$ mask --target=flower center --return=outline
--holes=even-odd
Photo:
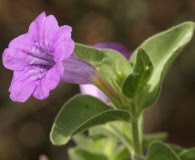
[[[31,50],[31,53],[34,58],[35,56],[35,61],[32,61],[32,64],[35,65],[42,66],[42,67],[50,69],[51,68],[55,65],[55,62],[53,57],[53,53],[46,48],[47,47],[41,47],[45,45],[40,45],[39,43],[35,41],[35,44]]]

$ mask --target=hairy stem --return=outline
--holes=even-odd
[[[135,153],[136,154],[142,156],[143,152],[142,151],[142,135],[141,137],[142,133],[141,134],[142,130],[139,125],[139,120],[140,120],[137,114],[136,108],[138,108],[134,105],[132,105],[132,112],[133,120],[131,125],[132,129],[132,134],[133,146]],[[134,160],[134,155],[132,155],[133,160]],[[142,118],[141,119],[142,121]]]
[[[107,84],[109,83],[100,75],[98,75],[97,78],[96,82],[93,84],[96,86],[109,97],[109,98],[113,103],[115,106],[115,107],[120,108],[122,107],[122,104],[119,96],[115,90],[109,85],[111,84]]]

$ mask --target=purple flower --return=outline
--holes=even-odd
[[[88,94],[98,98],[104,102],[107,103],[110,101],[108,97],[99,89],[95,86],[91,84],[86,84],[88,85],[79,85],[80,87],[81,93],[86,94]],[[122,55],[128,59],[129,59],[131,54],[122,44],[114,42],[110,43],[100,43],[93,45],[95,47],[101,49],[112,49],[117,51],[122,54]]]
[[[59,27],[57,21],[53,15],[50,15],[46,17],[45,13],[41,13],[30,25],[28,33],[21,35],[13,40],[9,43],[9,47],[4,50],[3,57],[3,63],[5,67],[9,69],[14,71],[13,78],[9,90],[11,99],[14,101],[24,102],[32,95],[39,99],[43,99],[49,96],[49,92],[55,88],[59,84],[60,80],[67,82],[76,83],[80,83],[85,84],[92,83],[94,79],[93,77],[96,72],[95,68],[89,64],[77,58],[73,53],[75,45],[73,40],[71,38],[71,34],[72,28],[66,25]]]

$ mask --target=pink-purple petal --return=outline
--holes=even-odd
[[[4,50],[3,57],[3,62],[5,67],[11,70],[18,70],[16,71],[22,70],[30,65],[40,65],[47,66],[49,67],[54,65],[54,62],[43,59],[32,54],[32,55],[27,53],[27,52],[21,50],[9,48],[8,48]]]
[[[15,85],[13,89],[12,87],[10,90],[10,97],[12,101],[24,102],[30,97],[33,92],[35,87],[36,87],[36,83],[34,82],[24,82],[22,85],[20,84]]]
[[[4,50],[3,57],[3,63],[5,67],[11,70],[22,70],[29,65],[27,64],[29,63],[25,63],[27,62],[20,60],[23,59],[24,59],[24,61],[27,55],[20,52],[22,51],[19,50],[13,49],[9,48],[8,48]],[[20,55],[20,57],[17,56]]]
[[[10,94],[10,98],[14,101],[16,101],[23,102],[27,100],[34,91],[36,87],[39,82],[39,81],[43,76],[47,70],[41,68],[37,68],[33,67],[34,68],[28,67],[26,67],[25,70],[21,71],[15,71],[13,77],[13,79],[11,85],[9,89]]]
[[[45,85],[44,80],[41,80],[37,86],[36,87],[36,88],[32,94],[34,97],[40,100],[47,98],[49,96],[49,92],[50,92],[49,88]]]
[[[72,39],[68,38],[67,40],[62,42],[58,44],[54,50],[54,58],[55,62],[57,62],[65,60],[73,53],[75,45],[74,41]]]
[[[65,25],[61,27],[60,27],[56,33],[54,40],[53,38],[52,51],[54,51],[54,59],[57,63],[57,61],[62,61],[69,57],[73,52],[74,50],[75,45],[73,39],[72,41],[71,36],[72,28],[70,26],[66,25]],[[66,48],[66,50],[63,49]]]
[[[49,70],[47,72],[39,82],[39,83],[35,89],[34,93],[33,91],[33,96],[39,99],[44,99],[48,97],[49,95],[50,90],[52,90],[59,84],[60,80],[60,75],[58,74],[56,66],[53,67]]]
[[[39,41],[43,40],[43,34],[44,24],[46,19],[46,15],[45,12],[41,13],[30,25],[29,30],[28,32],[31,37],[36,40]]]
[[[58,23],[56,19],[53,15],[51,15],[47,17],[44,25],[44,44],[47,49],[51,52],[53,51],[52,48],[56,34],[59,29]]]
[[[53,43],[52,48],[55,49],[58,45],[64,41],[66,41],[66,40],[71,38],[71,36],[72,28],[70,26],[66,25],[59,27],[58,31],[56,32],[55,37],[53,40]]]
[[[29,36],[28,32],[27,34],[24,34],[17,37],[10,42],[8,47],[14,49],[16,49],[30,53],[32,48],[33,48],[34,44],[33,39]]]
[[[48,71],[44,77],[45,81],[44,79],[46,85],[47,85],[50,90],[52,90],[59,84],[60,80],[60,75],[57,69],[57,65],[54,66],[49,70]]]

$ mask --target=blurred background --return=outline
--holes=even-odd
[[[1,54],[11,40],[19,35],[27,32],[29,25],[40,13],[44,11],[48,14],[52,14],[56,16],[60,25],[67,24],[73,26],[73,31],[72,36],[75,41],[86,44],[93,44],[101,42],[119,42],[125,45],[131,52],[142,42],[148,37],[179,23],[189,20],[191,21],[195,20],[195,0],[99,0],[27,0],[0,0],[0,48]],[[71,146],[72,143],[61,147],[53,146],[49,140],[49,133],[54,119],[62,104],[75,94],[80,92],[77,85],[61,83],[51,94],[48,99],[41,101],[31,98],[26,103],[18,103],[10,101],[8,90],[12,77],[12,72],[4,68],[1,60],[0,67],[0,160],[62,160],[66,159],[67,153],[66,148]],[[169,72],[165,78],[161,95],[155,106],[150,109],[146,110],[145,119],[145,133],[164,131],[168,132],[169,136],[167,141],[186,147],[195,146],[195,49],[195,37],[191,42],[177,59]]]

